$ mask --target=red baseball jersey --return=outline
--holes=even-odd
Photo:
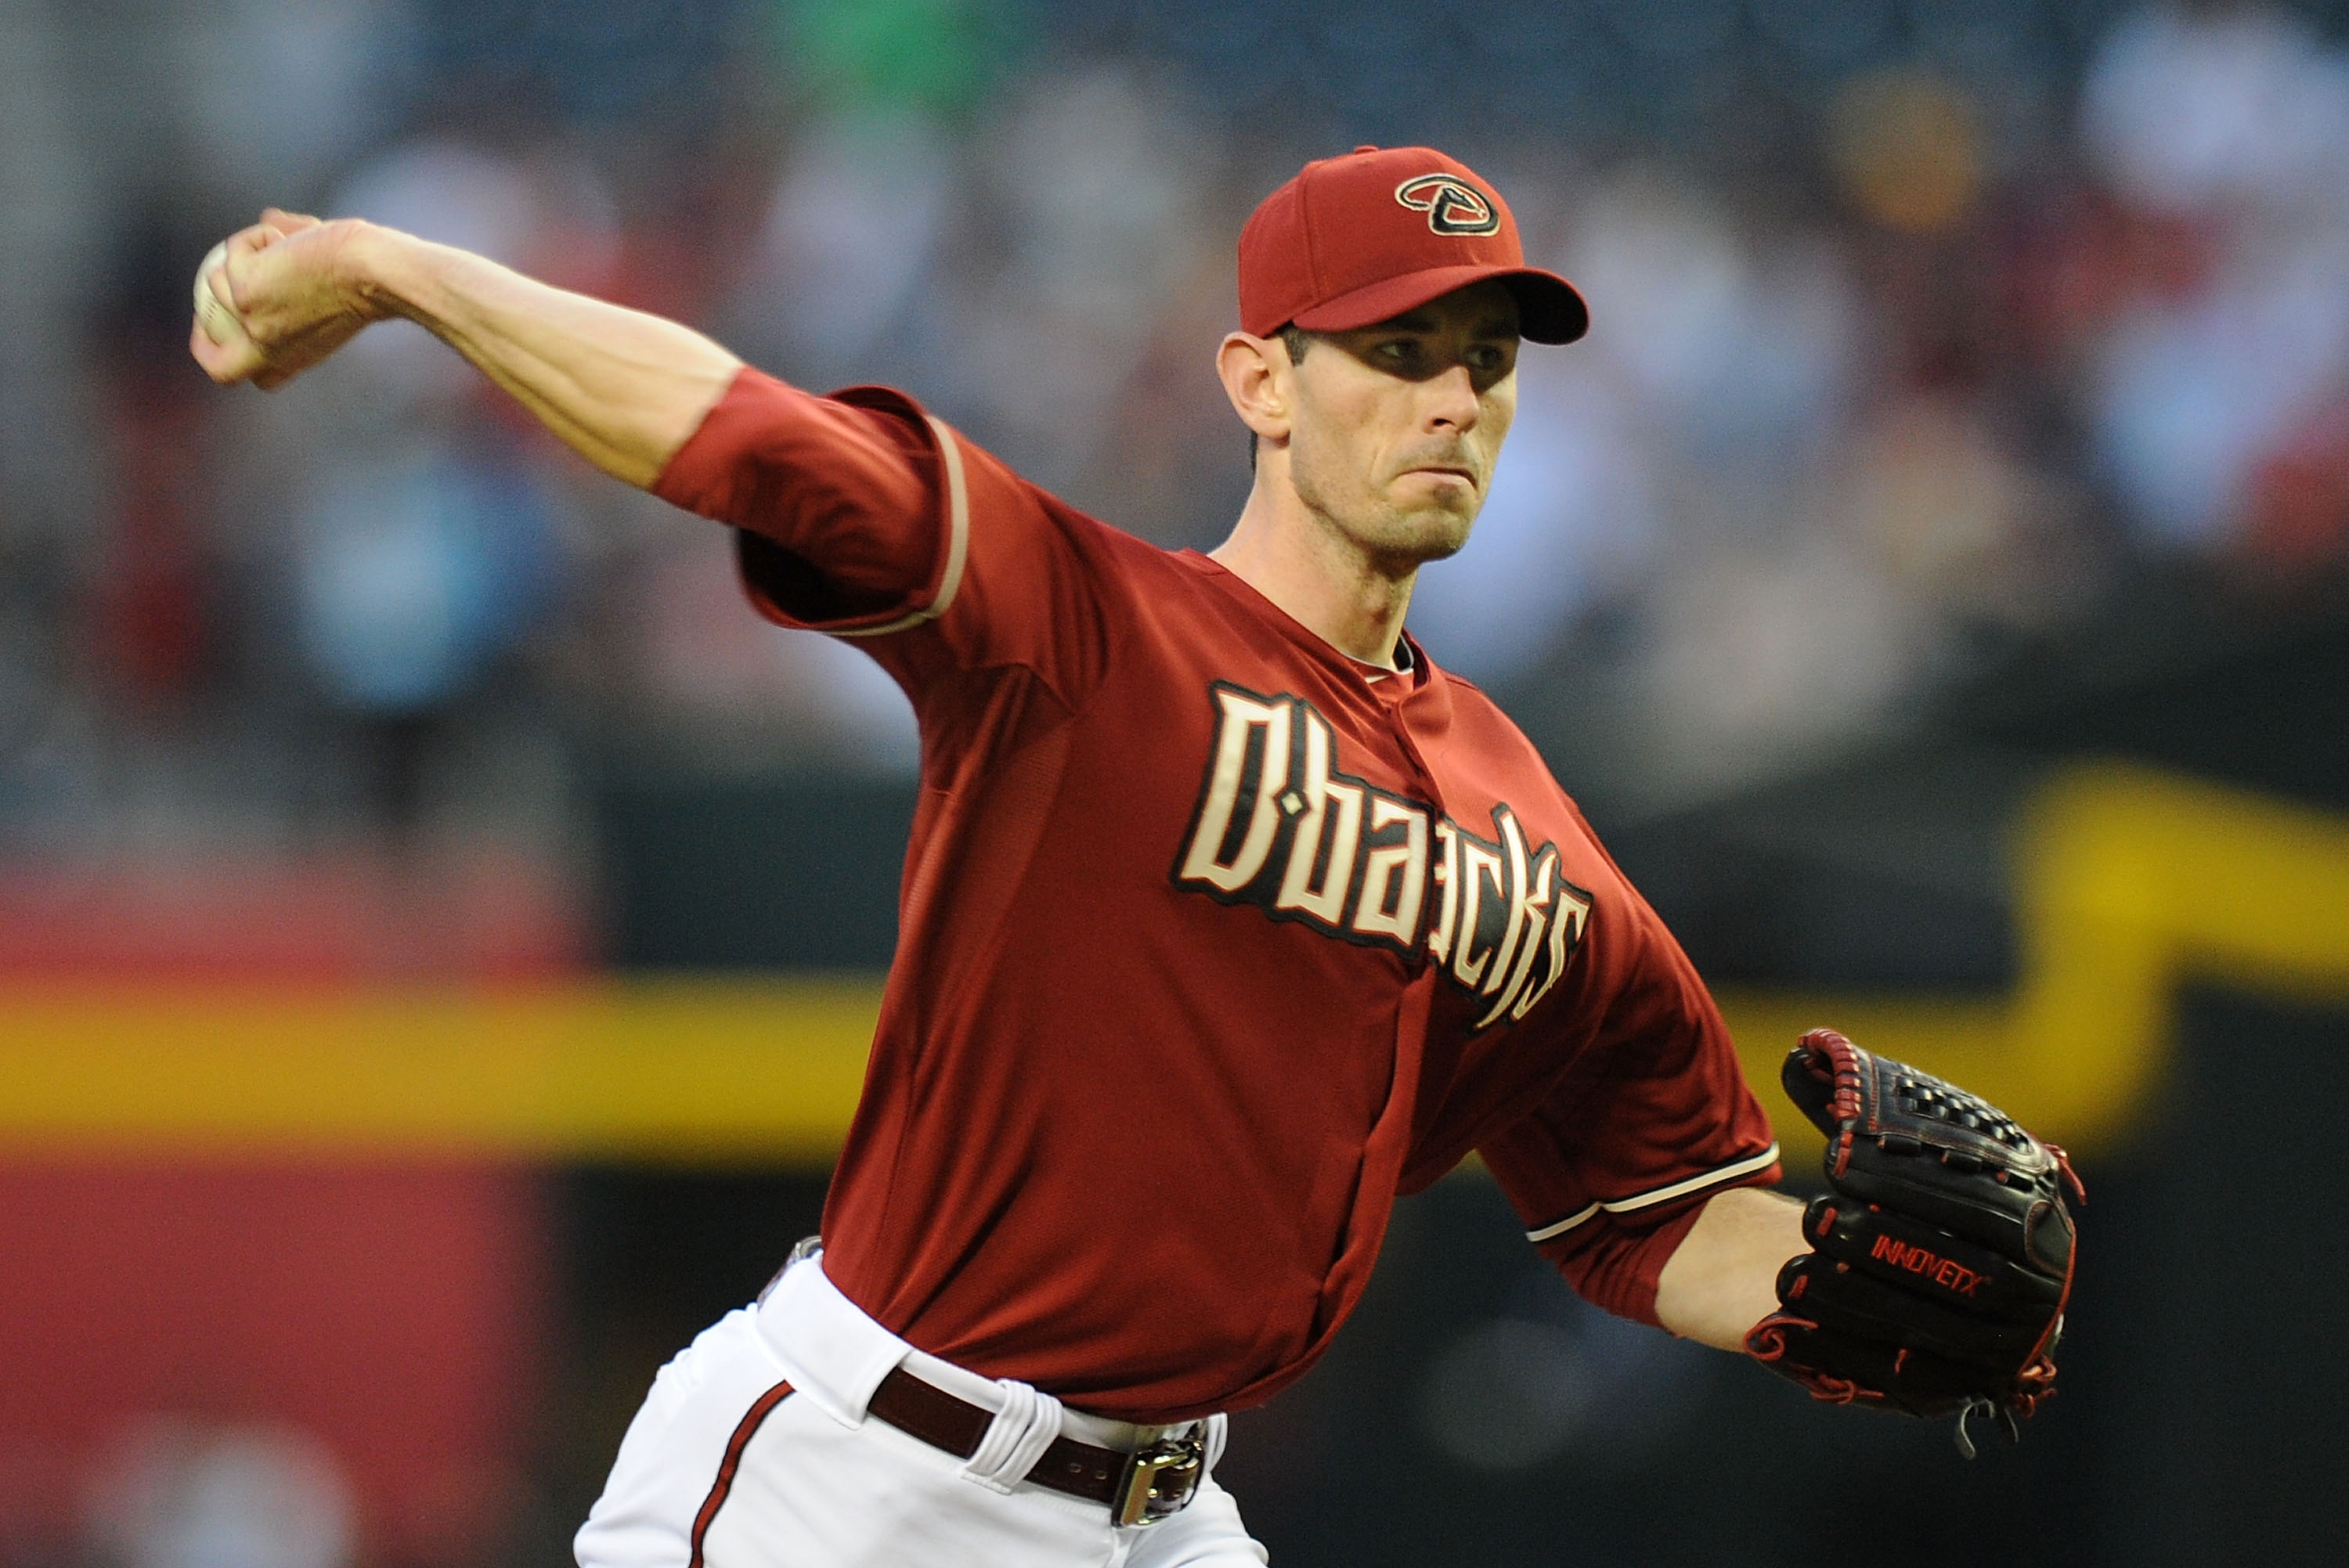
[[[1776,1177],[1772,1135],[1699,977],[1526,739],[1483,694],[1411,648],[1412,668],[1387,676],[1340,654],[1206,555],[1149,546],[1056,500],[896,392],[862,387],[819,398],[746,369],[659,480],[663,498],[735,526],[747,589],[773,621],[858,639],[908,692],[922,732],[921,789],[901,891],[901,930],[860,1106],[833,1178],[824,1220],[827,1272],[851,1300],[922,1349],[1113,1418],[1163,1423],[1261,1401],[1309,1367],[1362,1292],[1397,1192],[1422,1189],[1479,1149],[1545,1253],[1592,1300],[1652,1322],[1656,1276],[1707,1191]]]

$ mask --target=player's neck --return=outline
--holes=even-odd
[[[1335,649],[1355,660],[1386,669],[1395,669],[1395,654],[1415,578],[1415,565],[1381,563],[1308,511],[1289,488],[1265,483],[1260,478],[1230,536],[1210,554],[1213,558]]]

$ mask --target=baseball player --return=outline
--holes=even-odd
[[[1525,264],[1510,211],[1480,177],[1431,149],[1364,150],[1309,165],[1259,206],[1239,239],[1240,325],[1216,350],[1220,379],[1256,444],[1254,489],[1227,542],[1208,555],[1147,546],[1042,492],[900,391],[860,387],[822,397],[777,382],[688,328],[541,285],[478,257],[364,223],[268,213],[207,271],[192,351],[215,380],[281,384],[380,318],[420,321],[606,472],[732,528],[750,601],[773,622],[855,639],[908,693],[922,729],[921,793],[903,880],[900,945],[823,1225],[756,1303],[725,1317],[660,1372],[575,1547],[582,1568],[1262,1563],[1214,1473],[1229,1410],[1264,1401],[1313,1365],[1362,1292],[1393,1202],[1480,1151],[1542,1253],[1591,1301],[1710,1344],[1757,1354],[1827,1397],[1939,1412],[2035,1396],[2054,1324],[2014,1328],[2015,1265],[1944,1216],[1899,1230],[1899,1257],[1871,1256],[1893,1203],[1831,1208],[1823,1229],[1773,1192],[1778,1152],[1703,985],[1526,740],[1480,690],[1445,673],[1402,627],[1417,570],[1464,544],[1512,418],[1519,344],[1567,345],[1586,331],[1586,304],[1567,280]],[[1789,1063],[1805,1104],[1842,1142],[1956,1171],[1915,1074],[1816,1036]],[[1994,1281],[2002,1371],[1976,1369],[1968,1298],[1932,1275],[1956,1257]],[[1967,1171],[2036,1193],[2030,1151],[1974,1130]],[[1901,1381],[1924,1365],[1961,1367],[1936,1404]],[[1872,1282],[1852,1314],[1826,1310],[1844,1275]],[[1919,1342],[1911,1299],[1942,1338]]]

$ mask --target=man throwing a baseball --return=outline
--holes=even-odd
[[[538,284],[478,257],[365,223],[267,213],[206,268],[192,352],[216,381],[282,385],[378,319],[421,322],[605,471],[733,528],[747,594],[771,620],[857,640],[905,688],[920,720],[923,788],[903,883],[900,946],[823,1226],[757,1302],[716,1324],[659,1375],[576,1546],[582,1568],[1257,1563],[1266,1560],[1213,1475],[1228,1410],[1265,1400],[1311,1366],[1362,1292],[1392,1203],[1479,1150],[1546,1256],[1597,1304],[1770,1363],[1826,1397],[1934,1414],[2027,1410],[2045,1392],[2071,1256],[2054,1156],[1974,1099],[1820,1031],[1789,1058],[1788,1088],[1829,1136],[1829,1192],[1807,1209],[1771,1193],[1778,1152],[1703,985],[1526,740],[1480,691],[1445,674],[1402,626],[1418,570],[1465,543],[1512,419],[1519,345],[1571,343],[1588,315],[1566,280],[1527,265],[1501,197],[1467,168],[1429,149],[1366,150],[1311,164],[1259,206],[1239,239],[1240,325],[1216,350],[1220,378],[1257,446],[1254,490],[1227,542],[1209,555],[1146,546],[1039,490],[899,391],[863,387],[820,397],[772,380],[686,327]]]

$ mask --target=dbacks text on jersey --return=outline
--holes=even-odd
[[[1176,885],[1231,903],[1253,903],[1275,920],[1303,922],[1330,935],[1435,962],[1454,983],[1490,1004],[1474,1027],[1522,1018],[1559,979],[1583,939],[1592,911],[1591,896],[1562,877],[1555,842],[1531,846],[1516,815],[1505,802],[1491,809],[1495,837],[1485,838],[1422,803],[1383,790],[1337,769],[1332,727],[1309,702],[1288,695],[1268,697],[1218,681],[1210,687],[1217,727],[1193,818],[1171,874]]]

